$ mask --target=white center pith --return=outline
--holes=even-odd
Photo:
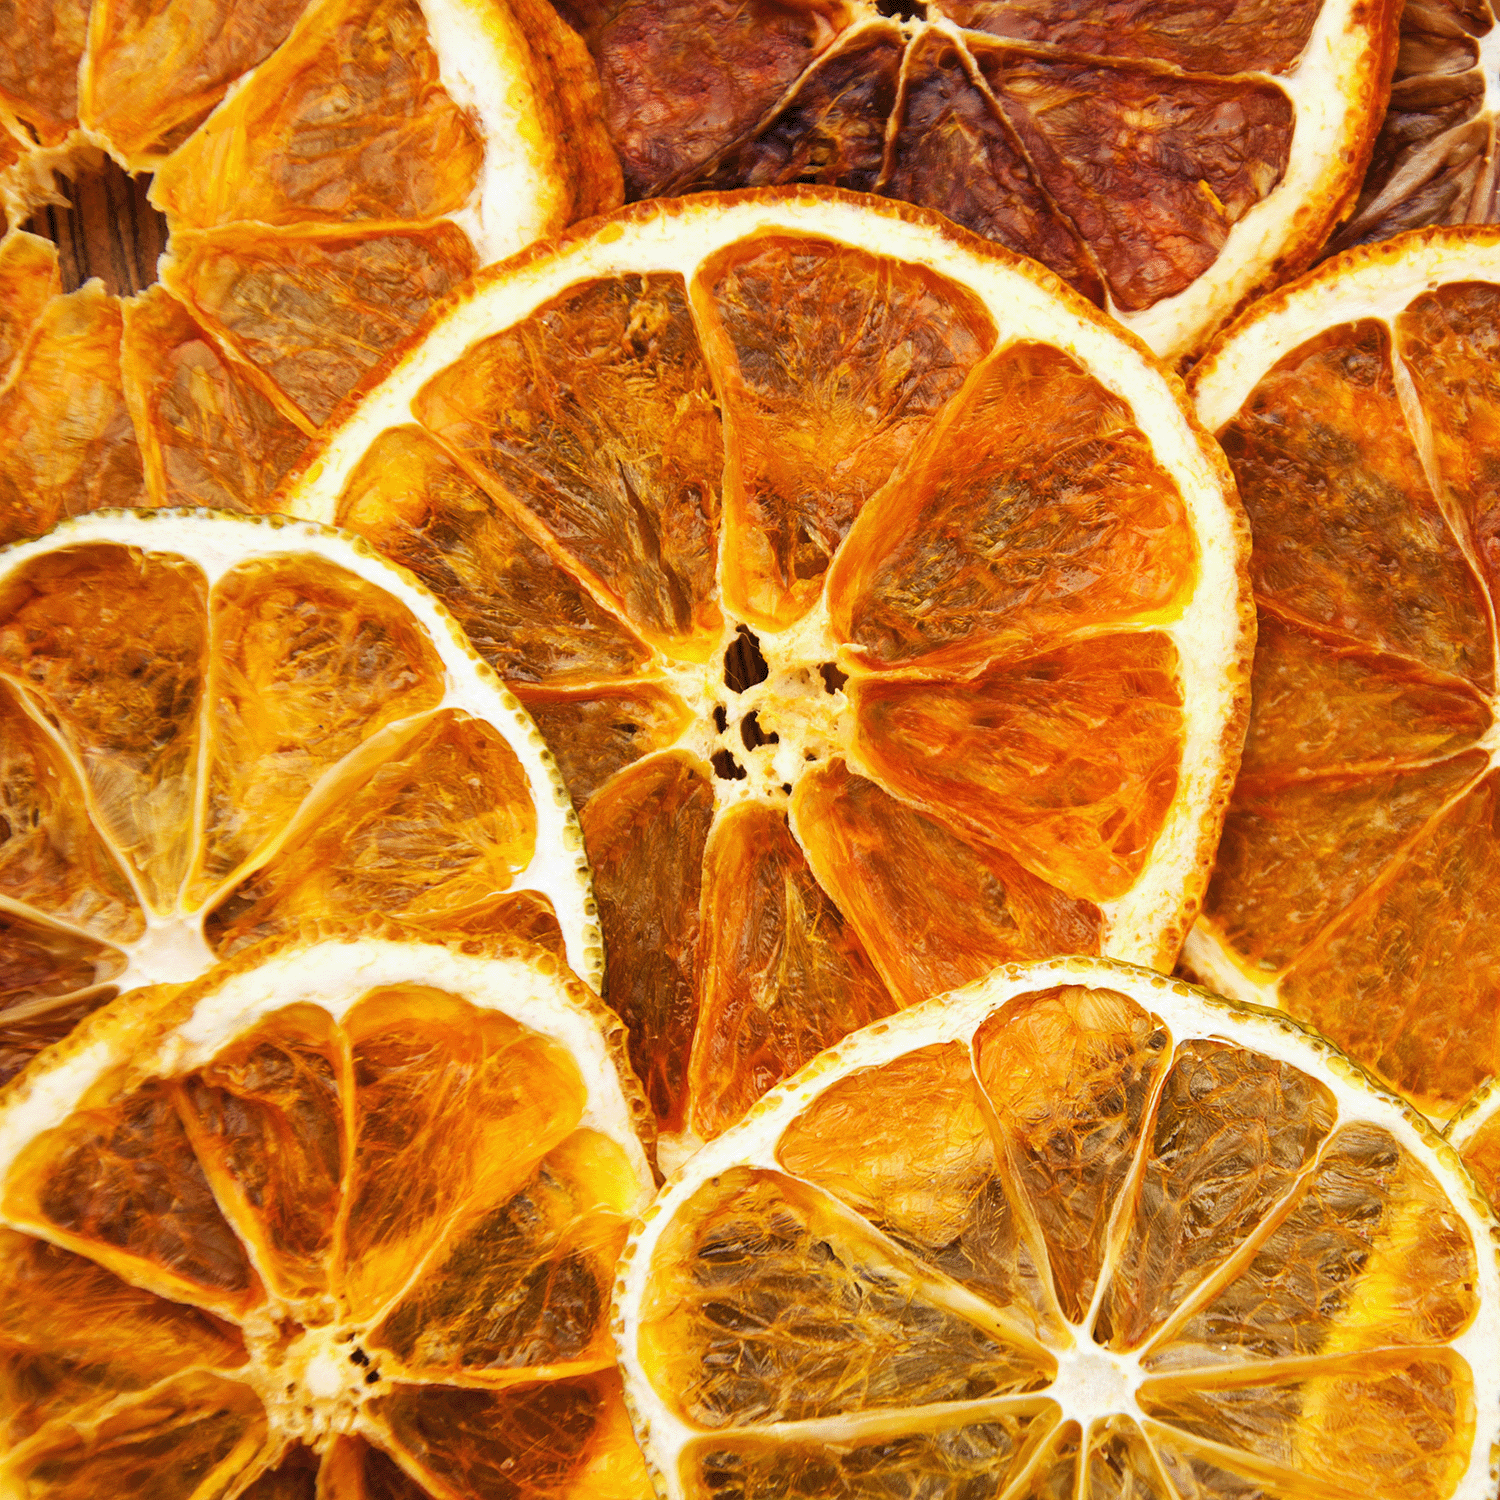
[[[1076,1420],[1086,1432],[1092,1422],[1118,1413],[1140,1419],[1134,1395],[1144,1376],[1135,1353],[1117,1354],[1082,1337],[1071,1349],[1056,1352],[1058,1371],[1049,1394],[1062,1406],[1065,1419]]]
[[[150,919],[142,936],[124,949],[128,957],[128,967],[116,982],[122,990],[158,983],[186,983],[206,972],[218,960],[203,934],[203,912],[192,915]]]
[[[334,1436],[353,1432],[363,1403],[384,1391],[378,1361],[363,1350],[355,1330],[336,1323],[307,1327],[292,1323],[260,1330],[246,1328],[252,1359],[250,1378],[264,1402],[272,1428],[320,1452]]]

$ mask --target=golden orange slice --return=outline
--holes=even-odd
[[[609,999],[630,1026],[632,1055],[674,1153],[720,1131],[776,1080],[853,1027],[1015,958],[1083,949],[1169,966],[1194,910],[1238,749],[1249,640],[1242,573],[1244,531],[1218,455],[1186,415],[1178,389],[1141,347],[1044,271],[915,210],[826,189],[700,197],[625,211],[488,272],[422,335],[318,449],[276,505],[354,530],[425,579],[538,719],[580,805],[610,962]]]
[[[323,527],[202,512],[101,512],[0,552],[0,1080],[122,990],[194,979],[219,957],[311,923],[379,914],[443,933],[523,932],[545,940],[597,988],[602,954],[578,829],[559,776],[535,728],[431,597],[404,573]]]
[[[1072,958],[1012,967],[854,1034],[783,1084],[671,1178],[625,1247],[615,1291],[615,1329],[635,1426],[664,1500],[910,1493],[1060,1500],[1358,1500],[1478,1500],[1493,1494],[1492,1454],[1500,1429],[1500,1273],[1493,1217],[1450,1145],[1327,1043],[1276,1013],[1235,1004],[1128,965]]]
[[[253,949],[189,986],[140,993],[97,1015],[0,1096],[0,1493],[74,1500],[103,1495],[284,1500],[440,1500],[508,1492],[557,1500],[647,1500],[650,1488],[626,1419],[607,1321],[610,1278],[625,1232],[654,1189],[640,1133],[648,1112],[624,1061],[619,1023],[550,953],[495,938],[448,943],[379,921]]]
[[[1500,847],[1495,833],[1496,510],[1490,461],[1499,410],[1492,353],[1500,326],[1500,231],[1422,231],[1345,255],[1253,309],[1207,355],[1192,378],[1200,415],[1225,447],[1253,524],[1252,572],[1261,620],[1248,743],[1202,917],[1185,950],[1188,966],[1224,992],[1288,1009],[1313,1024],[1436,1117],[1448,1117],[1500,1064],[1492,1016],[1500,982],[1493,935],[1500,894]]]

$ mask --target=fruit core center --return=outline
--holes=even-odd
[[[362,1348],[350,1330],[334,1325],[305,1328],[294,1324],[285,1329],[273,1348],[262,1353],[262,1394],[273,1424],[286,1434],[317,1448],[333,1435],[352,1431],[361,1404],[381,1390],[379,1363]]]
[[[1074,1348],[1058,1355],[1059,1367],[1052,1393],[1063,1407],[1066,1415],[1086,1426],[1090,1421],[1116,1413],[1136,1414],[1135,1392],[1143,1377],[1136,1355],[1116,1355],[1086,1340],[1081,1340]]]
[[[116,982],[124,989],[159,983],[186,983],[207,971],[217,961],[203,934],[201,915],[152,922],[137,941],[128,947],[128,967]]]
[[[167,247],[168,231],[165,217],[148,202],[150,176],[133,177],[96,148],[85,148],[57,172],[56,185],[65,202],[41,206],[23,227],[57,244],[63,290],[70,293],[95,276],[103,280],[107,292],[127,297],[147,288],[157,280],[157,259]]]

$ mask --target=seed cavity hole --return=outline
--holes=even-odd
[[[713,755],[710,762],[717,776],[726,780],[745,780],[748,773],[728,749],[722,749]]]
[[[844,673],[833,662],[825,662],[820,665],[818,669],[823,681],[825,690],[830,695],[843,690],[849,680],[848,674]]]
[[[93,277],[101,278],[108,293],[129,297],[151,286],[157,279],[157,260],[167,247],[168,234],[166,218],[148,202],[150,176],[133,177],[101,152],[90,152],[58,169],[57,182],[66,204],[42,206],[23,227],[57,245],[62,290],[72,293]]]
[[[769,675],[769,668],[761,651],[758,639],[748,627],[742,624],[737,627],[736,636],[725,651],[724,680],[727,689],[737,694],[745,692],[748,688],[766,680]]]

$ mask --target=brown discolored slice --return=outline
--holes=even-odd
[[[429,1381],[512,1383],[516,1372],[552,1366],[612,1367],[615,1353],[607,1331],[609,1295],[614,1266],[639,1203],[628,1187],[635,1180],[617,1145],[595,1132],[579,1130],[549,1154],[517,1194],[476,1221],[439,1263],[432,1266],[366,1340],[370,1347],[391,1350],[404,1370]]]
[[[696,1500],[773,1494],[780,1500],[819,1500],[830,1495],[901,1494],[944,1496],[998,1495],[1023,1471],[1034,1434],[1055,1418],[1048,1413],[998,1414],[989,1420],[941,1423],[908,1416],[898,1430],[831,1441],[794,1437],[746,1436],[700,1439],[685,1449],[686,1494]]]
[[[251,1250],[272,1294],[296,1302],[324,1298],[329,1284],[328,1261],[346,1151],[341,1095],[349,1092],[348,1064],[343,1045],[327,1013],[313,1006],[296,1006],[274,1014],[240,1036],[210,1062],[173,1085],[174,1100],[219,1204]]]
[[[15,1223],[34,1224],[62,1245],[82,1253],[135,1284],[145,1284],[165,1296],[236,1316],[260,1298],[260,1287],[241,1244],[220,1211],[174,1107],[168,1086],[153,1081],[116,1100],[76,1111],[63,1123],[39,1134],[16,1159],[3,1185],[5,1209]]]
[[[856,755],[895,794],[984,844],[1001,848],[1042,881],[1071,897],[1098,903],[1128,891],[1143,868],[1177,789],[1184,728],[1176,648],[1165,634],[1099,636],[1017,665],[990,668],[972,681],[931,683],[859,678],[848,689],[857,715]]]
[[[696,165],[661,191],[666,197],[715,188],[758,187],[806,180],[857,191],[873,190],[882,171],[887,120],[895,104],[905,41],[896,22],[872,17],[847,29],[809,68],[780,101],[773,115],[705,162]]]
[[[7,1424],[0,1431],[11,1448],[54,1418],[76,1420],[79,1413],[127,1393],[142,1390],[191,1366],[232,1371],[245,1363],[245,1347],[236,1329],[196,1310],[129,1285],[88,1259],[29,1236],[0,1229],[0,1396]]]
[[[512,684],[585,682],[628,675],[647,663],[650,649],[554,560],[528,533],[417,426],[401,426],[382,431],[350,477],[339,500],[335,523],[368,538],[384,555],[411,569],[456,615],[476,649]]]
[[[1098,907],[1049,887],[1002,852],[977,846],[848,770],[843,760],[804,771],[792,800],[792,825],[815,876],[857,932],[885,984],[902,1004],[915,1003],[978,979],[997,964],[1065,952],[1098,952],[1101,921]]]
[[[434,219],[465,207],[474,190],[483,161],[484,145],[471,115],[457,106],[445,89],[418,0],[326,0],[294,28],[279,49],[155,173],[151,199],[177,223],[200,229],[246,221],[277,225],[368,220],[399,223]]]
[[[919,266],[832,244],[767,236],[732,246],[707,262],[697,278],[708,290],[716,325],[707,346],[715,360],[730,442],[725,486],[723,587],[728,608],[758,625],[783,629],[816,604],[829,563],[867,499],[883,484],[996,340],[993,320],[965,289]]]
[[[362,917],[373,911],[426,926],[462,923],[509,889],[517,872],[529,864],[536,846],[537,821],[524,770],[511,747],[493,727],[458,710],[443,710],[429,718],[392,758],[369,772],[366,763],[354,767],[368,779],[336,780],[303,806],[294,834],[268,863],[249,876],[206,918],[206,930],[217,952],[235,951],[260,938],[291,929],[304,920]]]
[[[336,1288],[352,1319],[367,1320],[388,1307],[425,1263],[432,1262],[462,1217],[470,1221],[512,1197],[542,1158],[577,1126],[587,1097],[576,1068],[564,1050],[501,1013],[484,1011],[447,993],[414,985],[366,995],[343,1023],[352,1046],[354,1090],[351,1112],[353,1144],[339,1229]]]
[[[723,145],[753,128],[821,51],[842,18],[837,0],[707,0],[565,0],[557,7],[582,32],[599,69],[609,134],[624,167],[626,194],[632,198],[658,196],[670,182],[706,162]]]
[[[1403,658],[1384,655],[1336,638],[1326,639],[1299,622],[1285,621],[1264,608],[1259,617],[1252,687],[1250,724],[1241,769],[1242,779],[1275,772],[1285,776],[1346,766],[1375,768],[1416,763],[1459,752],[1477,741],[1491,725],[1494,715],[1479,694],[1462,680],[1427,670]]]
[[[44,146],[58,144],[76,123],[79,61],[84,49],[89,8],[87,0],[64,0],[42,8],[19,0],[9,0],[0,16],[7,44],[0,51],[0,105],[12,110]]]
[[[1103,302],[1103,284],[1088,249],[1042,188],[1014,130],[985,89],[976,83],[964,55],[947,35],[925,30],[908,48],[903,71],[900,108],[890,148],[890,168],[881,191],[894,198],[938,210],[962,226],[1015,251],[1035,256],[1095,304]]]
[[[92,983],[98,972],[119,973],[127,965],[124,954],[110,950],[107,964],[86,957],[80,971],[70,972],[70,954],[55,954],[43,943],[42,963],[48,964],[43,984],[57,985],[63,993],[55,998],[33,998],[32,1002],[12,1005],[5,986],[18,977],[24,992],[27,981],[26,969],[34,965],[39,973],[38,954],[30,946],[31,933],[20,931],[20,943],[11,947],[18,935],[16,927],[5,913],[0,913],[0,948],[12,947],[0,969],[0,1087],[10,1082],[39,1052],[64,1038],[91,1013],[115,998],[119,991],[112,985]]]
[[[989,1300],[1030,1337],[1062,1338],[1051,1288],[1044,1288],[1021,1221],[1012,1208],[980,1094],[966,1048],[957,1042],[918,1049],[883,1067],[862,1070],[826,1090],[788,1128],[776,1146],[777,1161],[788,1171],[823,1188],[925,1262]],[[923,1164],[921,1174],[911,1173],[914,1152]]]
[[[1296,780],[1283,776],[1245,777],[1228,814],[1204,911],[1245,967],[1269,974],[1281,970],[1364,891],[1441,812],[1472,787],[1485,768],[1486,757],[1478,749],[1415,770],[1362,776],[1332,775]]]
[[[210,1484],[220,1493],[252,1467],[267,1436],[267,1420],[260,1401],[246,1384],[195,1371],[180,1376],[116,1410],[85,1431],[63,1426],[31,1444],[10,1471],[27,1492],[44,1494],[51,1500],[94,1500],[105,1494],[116,1500],[197,1500]]]
[[[1500,1067],[1500,1040],[1494,1031],[1494,1000],[1500,973],[1500,779],[1493,773],[1432,823],[1405,854],[1300,957],[1279,985],[1282,1006],[1313,1024],[1433,1115],[1446,1116]]]
[[[714,780],[708,767],[687,754],[670,754],[650,758],[626,770],[587,802],[581,820],[609,963],[606,994],[611,1007],[626,1023],[630,1059],[663,1130],[680,1129],[684,1122],[688,1061],[697,1015],[696,979],[699,961],[699,919],[704,853],[715,808]]]
[[[1437,1345],[1457,1336],[1477,1313],[1476,1248],[1468,1231],[1429,1172],[1383,1128],[1354,1123],[1335,1131],[1284,1217],[1240,1271],[1145,1358],[1147,1369],[1157,1372],[1264,1361],[1337,1356],[1389,1346]]]
[[[898,480],[863,510],[828,578],[828,599],[835,630],[869,666],[888,667],[919,661],[925,669],[1040,651],[1085,624],[1092,630],[1168,610],[1185,595],[1196,575],[1196,560],[1183,500],[1125,406],[1066,355],[1050,345],[1013,344],[987,362],[961,399],[947,408]],[[952,461],[959,451],[966,456],[961,470]]]
[[[145,504],[142,458],[123,391],[120,372],[121,314],[118,299],[108,296],[96,281],[72,293],[49,301],[0,394],[0,544],[43,533],[66,517],[106,507]]]
[[[1386,324],[1369,321],[1337,327],[1310,340],[1277,363],[1218,436],[1234,471],[1256,538],[1250,566],[1257,596],[1281,613],[1364,645],[1396,653],[1489,690],[1493,684],[1490,614],[1483,590],[1433,495],[1399,401]]]
[[[147,0],[95,0],[90,8],[88,64],[81,71],[80,113],[90,129],[102,133],[133,168],[140,169],[184,137],[210,111],[233,81],[267,56],[281,43],[306,6],[308,0],[195,0],[189,5],[153,5]]]
[[[405,606],[380,587],[318,557],[291,556],[239,565],[216,583],[212,600],[213,657],[209,693],[212,704],[204,849],[192,896],[198,902],[281,833],[318,779],[389,724],[434,710],[444,697],[447,676],[429,637]]]
[[[172,910],[187,872],[191,843],[200,700],[206,664],[207,583],[196,564],[120,546],[98,544],[46,555],[13,570],[0,599],[0,673],[22,683],[35,704],[57,725],[64,744],[80,766],[92,802],[91,819],[131,870],[147,903],[158,913]]]
[[[994,1113],[997,1135],[1017,1184],[1044,1238],[1053,1287],[1065,1318],[1076,1324],[1086,1323],[1104,1261],[1116,1201],[1133,1174],[1145,1121],[1162,1073],[1170,1038],[1163,1024],[1126,997],[1106,990],[1071,987],[1017,1000],[986,1023],[974,1036],[975,1070]]]
[[[1052,1360],[1043,1351],[1011,1344],[954,1307],[954,1292],[817,1190],[776,1173],[735,1166],[698,1189],[691,1213],[668,1229],[656,1249],[653,1285],[641,1304],[641,1358],[667,1403],[699,1428],[722,1429],[1022,1393],[1046,1384]]]
[[[518,694],[551,749],[576,806],[581,807],[623,769],[678,742],[694,721],[690,710],[671,689],[650,682],[607,690],[571,693],[524,690]]]
[[[158,284],[123,304],[122,366],[125,392],[141,447],[149,502],[158,505],[203,505],[222,510],[253,512],[260,510],[307,443],[305,434],[269,401],[247,369],[229,362],[182,306]]]
[[[746,801],[724,814],[715,823],[703,861],[703,928],[697,991],[698,1017],[689,1070],[692,1130],[705,1140],[738,1120],[769,1088],[844,1035],[896,1010],[896,1003],[879,978],[848,923],[816,881],[782,814],[762,804]]]
[[[1261,1226],[1309,1168],[1337,1118],[1337,1103],[1328,1086],[1290,1065],[1223,1041],[1184,1042],[1177,1050],[1154,1113],[1144,1167],[1128,1227],[1100,1310],[1099,1339],[1114,1349],[1137,1349],[1156,1333],[1200,1283],[1213,1274]]]
[[[40,323],[47,302],[61,292],[57,249],[49,240],[17,230],[0,238],[0,386],[4,385],[13,364]],[[0,167],[5,164],[0,154]]]
[[[140,937],[145,922],[117,859],[88,821],[83,790],[65,753],[50,733],[24,710],[22,698],[10,683],[0,678],[0,895],[29,909],[104,939],[128,942]]]
[[[1474,1429],[1473,1374],[1462,1359],[1445,1350],[1382,1355],[1368,1354],[1266,1384],[1204,1385],[1192,1391],[1153,1381],[1139,1393],[1144,1412],[1179,1429],[1276,1466],[1285,1478],[1336,1486],[1342,1494],[1397,1494],[1436,1500],[1453,1493],[1468,1464]]]
[[[723,446],[716,401],[680,276],[653,274],[591,281],[565,292],[512,329],[482,340],[425,385],[411,403],[414,415],[572,568],[583,570],[646,639],[690,660],[705,660],[717,643],[721,621],[714,594]]]
[[[175,229],[169,256],[161,264],[161,282],[188,305],[197,321],[240,358],[264,374],[285,415],[309,432],[326,420],[355,384],[413,331],[434,302],[473,273],[475,256],[465,233],[447,222],[418,229],[275,231],[237,224],[206,233]]]

